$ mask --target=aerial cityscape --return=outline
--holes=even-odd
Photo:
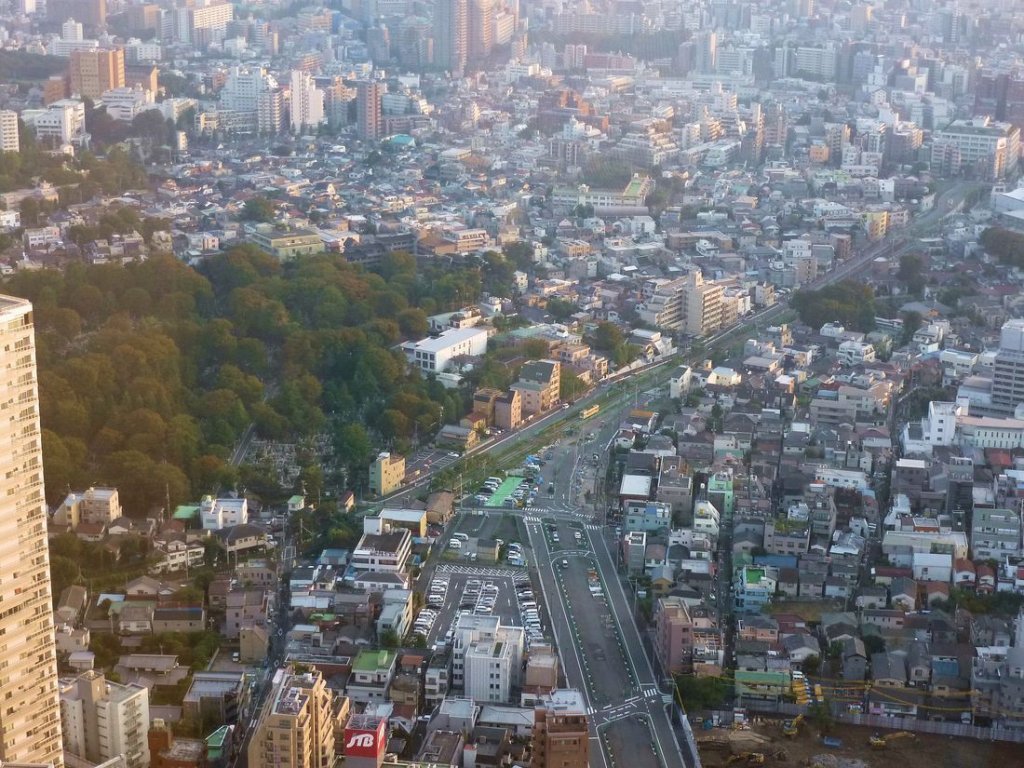
[[[708,768],[758,766],[949,768],[1019,765],[1024,732],[1024,5],[1018,0],[293,0],[0,0],[0,327],[5,484],[0,516],[0,768]]]

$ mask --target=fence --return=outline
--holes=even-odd
[[[841,723],[883,730],[902,730],[986,741],[1001,741],[1024,744],[1024,729],[1014,729],[998,726],[984,727],[950,721],[939,721],[907,717],[895,717],[848,713],[843,705],[834,702],[832,709],[833,718]],[[774,715],[788,717],[807,712],[807,707],[791,703],[754,700],[744,700],[743,707],[751,715]],[[708,716],[716,716],[724,723],[730,723],[734,717],[732,711],[713,711]]]

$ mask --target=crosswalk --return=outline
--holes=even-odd
[[[652,686],[650,687],[643,687],[642,690],[643,695],[648,698],[662,695],[657,687]]]
[[[513,578],[516,582],[529,581],[525,568],[510,567],[506,568],[499,568],[483,566],[473,566],[440,562],[435,569],[438,573],[461,574],[465,575],[498,578]]]

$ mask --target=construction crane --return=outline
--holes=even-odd
[[[763,753],[751,752],[745,752],[732,755],[727,762],[727,765],[743,762],[748,766],[760,766],[765,764],[765,756]]]
[[[783,725],[783,734],[789,738],[796,737],[799,733],[799,728],[805,718],[805,714],[800,714],[794,719],[785,721]]]
[[[883,749],[887,747],[889,743],[900,739],[908,738],[916,740],[917,736],[913,732],[905,731],[901,731],[884,736],[876,733],[869,738],[869,743],[872,748],[879,749]]]

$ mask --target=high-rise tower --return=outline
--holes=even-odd
[[[369,141],[377,141],[383,137],[384,127],[382,112],[382,97],[385,89],[384,84],[378,81],[364,80],[356,83],[357,97],[357,127],[360,138]]]
[[[460,75],[465,69],[468,58],[469,14],[469,0],[437,0],[434,11],[434,62],[445,70]]]
[[[4,395],[1,408],[8,411],[0,432],[0,461],[3,465],[4,492],[0,498],[0,598],[0,623],[0,763],[52,763],[62,766],[62,743],[46,527],[46,518],[32,306],[28,301],[0,295],[0,344],[5,351],[0,369]]]

